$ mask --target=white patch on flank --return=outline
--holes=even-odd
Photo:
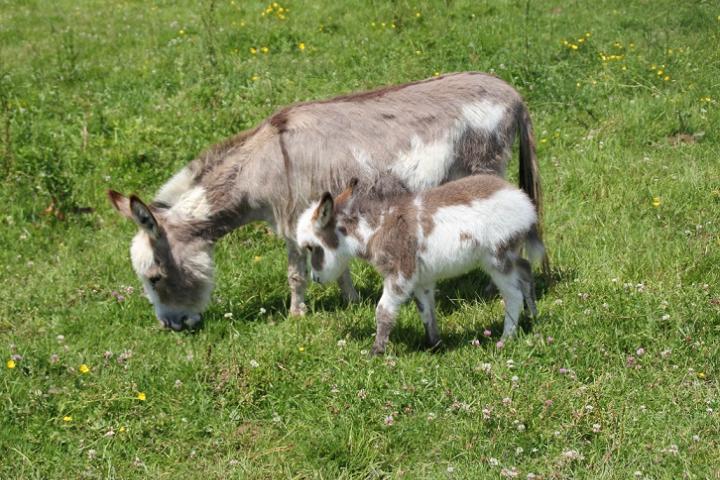
[[[193,175],[188,168],[183,168],[162,186],[155,198],[155,201],[162,202],[170,205],[174,205],[182,195],[192,188],[193,184]]]
[[[198,186],[193,188],[181,195],[171,209],[172,213],[177,215],[185,219],[207,219],[210,215],[210,206],[207,201],[205,188]]]
[[[454,143],[451,139],[451,133],[436,142],[425,143],[417,135],[412,137],[410,150],[399,154],[390,170],[401,178],[411,190],[418,191],[439,185],[446,177],[454,160]]]
[[[487,99],[462,106],[462,111],[463,117],[469,126],[475,129],[480,129],[488,132],[492,132],[496,131],[498,126],[503,118],[505,117],[506,107],[501,104],[492,102]]]
[[[482,261],[490,260],[498,248],[504,245],[518,234],[527,231],[537,220],[535,209],[529,198],[522,191],[514,189],[502,189],[485,199],[474,200],[470,205],[455,205],[441,208],[433,215],[434,229],[426,240],[427,249],[420,256],[423,271],[420,277],[437,278],[446,278],[462,274],[475,267]],[[462,234],[470,235],[472,239],[461,239]]]

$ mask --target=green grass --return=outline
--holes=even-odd
[[[17,1],[0,0],[0,286],[0,478],[497,478],[515,468],[521,478],[717,478],[720,447],[720,254],[720,8],[715,2],[621,1],[530,2],[514,1],[379,2],[286,2],[285,21],[261,2]],[[546,195],[545,231],[557,282],[540,288],[540,317],[518,340],[496,349],[502,305],[479,294],[486,281],[479,273],[441,284],[437,302],[446,349],[433,355],[422,350],[423,327],[411,305],[403,309],[387,357],[369,358],[380,277],[359,263],[352,273],[366,301],[346,307],[336,287],[309,289],[310,314],[303,319],[287,318],[284,246],[259,223],[239,230],[220,243],[217,253],[218,284],[204,329],[192,335],[161,332],[129,264],[128,244],[135,227],[112,211],[104,195],[108,187],[149,197],[174,172],[210,144],[257,123],[283,104],[461,70],[493,71],[523,92],[533,116]],[[5,366],[12,355],[20,355],[13,370]]]

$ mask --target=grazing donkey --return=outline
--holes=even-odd
[[[110,190],[109,197],[115,209],[141,227],[131,246],[132,264],[156,310],[157,318],[166,326],[177,330],[195,325],[209,302],[213,283],[213,250],[215,242],[232,230],[255,220],[265,220],[286,240],[288,255],[288,276],[291,292],[290,314],[301,315],[305,312],[304,296],[307,280],[307,256],[298,246],[294,236],[297,216],[324,191],[338,192],[353,176],[361,179],[364,185],[376,185],[381,178],[380,194],[406,191],[417,192],[464,176],[481,173],[504,176],[516,132],[520,140],[519,182],[539,208],[542,200],[530,116],[519,94],[504,81],[484,73],[457,73],[417,82],[285,107],[255,127],[211,148],[172,177],[160,190],[151,204]],[[350,300],[357,298],[347,270],[338,279],[344,294]]]
[[[310,253],[313,279],[322,283],[336,279],[345,270],[353,256],[368,260],[384,277],[383,292],[376,309],[376,336],[372,353],[383,353],[400,306],[413,295],[425,328],[428,347],[435,348],[440,342],[434,309],[434,290],[437,280],[457,276],[481,265],[496,284],[505,303],[504,338],[515,335],[524,300],[533,317],[536,313],[534,290],[529,262],[519,255],[524,245],[532,258],[537,260],[543,255],[544,247],[537,235],[537,221],[536,208],[525,193],[496,176],[477,175],[450,182],[422,192],[381,199],[369,199],[353,195],[356,180],[334,200],[328,191],[301,215],[298,221],[296,239],[301,248]]]

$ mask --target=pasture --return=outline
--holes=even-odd
[[[705,1],[518,1],[372,2],[138,1],[0,0],[0,478],[250,478],[720,478],[720,135],[720,5]],[[503,310],[499,300],[481,295],[488,278],[477,272],[439,285],[436,301],[444,349],[432,354],[423,349],[423,327],[412,303],[403,308],[385,356],[369,357],[381,277],[359,262],[351,272],[364,301],[347,306],[336,286],[309,288],[307,317],[289,317],[285,246],[261,222],[239,229],[220,242],[216,251],[217,285],[203,328],[193,334],[161,331],[129,262],[128,246],[136,227],[113,211],[105,197],[108,187],[149,198],[172,174],[213,143],[257,123],[285,104],[464,70],[492,71],[522,92],[533,118],[545,198],[545,241],[553,268],[552,283],[538,279],[538,318],[514,341],[498,344]],[[510,169],[512,179],[518,167],[515,153]]]

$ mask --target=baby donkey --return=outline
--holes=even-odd
[[[298,244],[310,252],[313,281],[325,283],[336,279],[345,271],[352,257],[359,257],[372,263],[384,277],[384,289],[376,310],[377,328],[373,354],[384,353],[399,307],[413,295],[425,328],[428,346],[433,348],[441,344],[434,309],[434,288],[437,280],[460,275],[481,265],[498,288],[505,303],[504,338],[515,335],[524,301],[532,316],[536,315],[535,298],[530,263],[519,254],[524,245],[532,261],[539,260],[545,252],[537,233],[537,213],[534,205],[525,193],[496,176],[478,175],[450,182],[425,191],[386,198],[375,198],[352,192],[358,184],[356,179],[335,199],[327,192],[300,216],[297,226]]]

